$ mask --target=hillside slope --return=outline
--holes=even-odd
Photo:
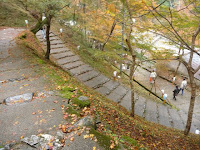
[[[21,8],[20,4],[14,1],[13,2],[9,1],[10,2],[0,2],[0,26],[18,27],[25,27],[25,20],[29,20],[29,24],[33,24],[35,21],[28,13]]]

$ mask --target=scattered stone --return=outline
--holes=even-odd
[[[64,138],[64,134],[60,131],[59,130],[56,134],[56,138],[60,140],[63,140]]]
[[[62,133],[57,133],[57,136],[55,137],[49,134],[41,134],[40,136],[32,135],[31,137],[27,137],[21,140],[22,142],[26,143],[32,147],[34,147],[38,149],[45,149],[60,150],[62,146],[63,146],[61,142],[57,137],[60,136],[60,137],[62,136],[62,140],[64,137],[63,133],[62,135],[60,134]]]
[[[39,137],[35,135],[31,135],[31,137],[29,138],[27,137],[22,139],[21,141],[26,143],[32,146],[33,146],[39,143],[40,139]]]
[[[33,96],[36,97],[41,97],[52,96],[57,94],[56,91],[42,91],[37,93]]]
[[[27,78],[25,78],[25,77],[22,77],[18,78],[9,79],[6,81],[11,82],[21,81]]]
[[[87,117],[84,117],[80,120],[74,124],[74,127],[81,127],[86,126],[95,127],[95,122],[94,118],[90,116],[85,116]]]
[[[18,104],[22,103],[29,102],[33,99],[33,94],[35,93],[26,93],[26,94],[14,96],[15,97],[9,97],[4,100],[4,103],[7,105],[11,105]]]
[[[10,150],[14,144],[12,143],[10,144],[8,144],[4,146],[5,147],[1,149],[3,150]]]
[[[75,128],[82,127],[87,126],[85,127],[90,127],[95,128],[96,126],[96,124],[94,118],[90,116],[85,116],[87,117],[84,117],[77,122],[72,126],[67,129],[66,131],[70,132]]]
[[[89,99],[89,98],[85,96],[80,96],[78,99],[82,101],[90,100]]]

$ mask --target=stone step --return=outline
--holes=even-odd
[[[83,65],[85,64],[81,61],[77,61],[75,62],[66,64],[62,66],[61,67],[66,71],[70,70],[71,69],[76,68],[82,65]]]
[[[146,106],[146,99],[140,96],[138,100],[136,101],[135,106],[135,113],[139,116],[144,117],[144,113]]]
[[[77,56],[71,56],[73,57],[68,57],[62,58],[56,61],[57,64],[59,65],[63,65],[69,63],[75,62],[81,59]]]
[[[158,106],[158,112],[159,122],[160,124],[168,127],[172,127],[170,120],[167,106],[160,104],[156,105]]]
[[[115,102],[119,103],[123,97],[124,97],[127,92],[127,89],[124,87],[120,85],[121,86],[119,86],[110,93],[107,97],[109,99],[113,100]]]
[[[192,119],[192,123],[195,127],[196,128],[200,129],[200,121],[198,119],[194,118]]]
[[[181,118],[180,117],[177,111],[178,110],[172,109],[168,109],[169,113],[172,123],[173,127],[180,130],[184,130],[184,128],[185,128]]]
[[[69,51],[71,51],[67,48],[59,48],[55,49],[51,49],[50,54],[54,54],[61,53]]]
[[[187,114],[186,113],[182,111],[178,111],[178,112],[180,116],[183,121],[184,127],[186,127],[187,119]],[[191,125],[190,132],[195,133],[196,128],[193,123]]]
[[[55,45],[51,45],[51,50],[54,49],[60,48],[64,48],[67,47],[63,44],[59,44]]]
[[[90,80],[98,76],[99,76],[99,72],[93,70],[88,72],[87,72],[83,74],[77,76],[75,77],[82,81],[85,82]]]
[[[75,54],[70,51],[65,51],[67,52],[58,53],[54,54],[56,53],[50,55],[52,56],[52,57],[56,59],[61,59],[61,58],[74,56]]]
[[[131,91],[129,90],[125,96],[123,98],[120,103],[120,105],[127,109],[127,110],[131,111]],[[136,97],[136,96],[135,95],[135,97]]]
[[[50,41],[59,40],[60,40],[60,38],[56,36],[52,36],[54,37],[50,37]]]
[[[100,75],[96,77],[91,79],[91,80],[85,82],[83,83],[91,88],[95,88],[94,89],[99,87],[101,85],[109,81],[109,79],[105,76],[101,74]]]
[[[102,86],[94,90],[103,95],[104,95],[104,96],[109,94],[110,93],[110,89],[106,88],[108,87]]]
[[[88,65],[84,65],[86,64],[82,65],[78,67],[71,69],[69,71],[72,75],[76,75],[76,76],[87,72],[93,70],[93,68]]]
[[[111,80],[108,82],[106,82],[103,86],[107,87],[108,89],[112,91],[114,89],[119,86],[119,83],[115,81]]]
[[[145,114],[145,119],[152,122],[157,123],[158,123],[158,119],[156,118],[158,118],[157,113],[157,104],[155,102],[148,100],[147,99]]]
[[[62,44],[64,43],[60,40],[54,40],[49,42],[51,43],[49,44],[54,45]],[[45,42],[42,43],[46,46],[48,44]]]

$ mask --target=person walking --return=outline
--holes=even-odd
[[[173,92],[173,99],[176,100],[176,96],[177,96],[180,90],[179,89],[177,85]]]
[[[43,38],[45,41],[46,37],[46,26],[44,24],[42,28],[41,31],[42,29]],[[42,16],[42,21],[44,21],[46,19],[45,14],[44,12]]]
[[[172,83],[174,86],[176,79],[175,75],[172,79]]]
[[[113,79],[116,80],[117,75],[117,71],[114,71],[113,74]]]
[[[157,75],[154,69],[150,74],[150,83],[154,84],[155,82],[155,78],[156,80]]]
[[[180,89],[182,92],[182,96],[184,92],[185,87],[186,89],[187,83],[187,82],[185,78],[184,78],[181,84]]]

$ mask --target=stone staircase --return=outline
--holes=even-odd
[[[58,36],[53,33],[50,34],[51,45],[51,49],[50,60],[52,61],[63,69],[82,82],[87,86],[91,88],[115,102],[118,103],[130,111],[131,109],[131,89],[117,82],[110,79],[91,67],[90,65],[86,64],[81,60],[79,56],[75,55],[60,39]],[[186,124],[187,118],[187,114],[182,111],[178,111],[169,107],[169,106],[146,99],[139,95],[135,94],[136,101],[135,106],[135,113],[149,121],[163,125],[168,127],[175,128],[180,130],[184,130]],[[190,132],[194,133],[197,128],[200,128],[200,121],[194,117],[193,120]],[[45,45],[42,35],[40,30],[36,35],[38,39],[41,43]]]

